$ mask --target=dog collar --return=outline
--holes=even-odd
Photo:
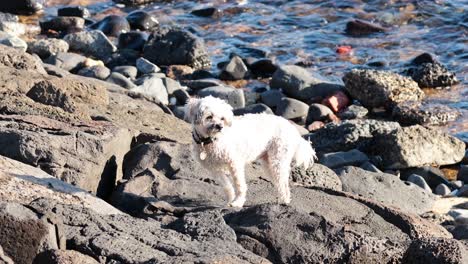
[[[192,132],[192,136],[196,144],[199,144],[206,145],[211,143],[215,140],[211,137],[209,137],[201,138],[196,132]]]

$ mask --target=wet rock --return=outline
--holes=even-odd
[[[468,165],[461,165],[457,176],[457,179],[464,182],[468,182]]]
[[[245,107],[245,99],[243,90],[230,87],[222,86],[213,86],[215,87],[210,87],[202,89],[197,92],[197,95],[201,97],[205,97],[210,95],[224,100],[231,105],[234,109],[241,108]]]
[[[223,82],[217,79],[211,78],[207,79],[202,79],[194,80],[184,81],[184,84],[188,87],[193,90],[200,90],[209,87],[218,86],[222,86],[223,84]]]
[[[49,38],[47,39],[33,40],[28,42],[28,53],[32,53],[36,54],[43,59],[45,59],[60,52],[65,53],[69,50],[69,46],[68,43],[63,40],[59,39]]]
[[[385,67],[389,64],[384,60],[372,60],[368,62],[367,65],[371,67],[382,68],[380,67]]]
[[[326,105],[327,106],[336,113],[340,112],[344,109],[350,104],[350,100],[348,96],[343,92],[342,91],[338,91],[322,100],[322,104]]]
[[[291,120],[302,120],[306,118],[308,111],[309,106],[306,104],[298,100],[290,98],[283,98],[277,106],[275,113],[275,114]]]
[[[58,52],[57,54],[53,55],[44,61],[47,63],[61,68],[67,71],[74,72],[76,72],[82,68],[87,58],[81,55],[74,53],[70,53]]]
[[[417,82],[420,87],[425,88],[440,88],[449,87],[456,84],[460,82],[456,77],[454,73],[450,72],[445,66],[437,62],[433,63],[424,63],[415,68],[409,68],[408,73],[412,79]]]
[[[423,177],[422,177],[419,175],[413,174],[408,177],[407,181],[413,183],[421,188],[426,191],[432,193],[432,190],[426,182]]]
[[[125,33],[130,31],[130,25],[128,21],[123,17],[116,15],[111,15],[107,16],[101,20],[90,26],[91,29],[102,31],[105,35],[109,36],[118,37],[121,33]]]
[[[402,260],[403,263],[449,263],[453,264],[458,263],[464,263],[468,261],[468,257],[466,251],[466,245],[463,245],[462,242],[455,240],[456,239],[431,237],[432,238],[425,238],[416,240],[412,242],[405,254]]]
[[[338,170],[337,173],[343,185],[343,191],[357,194],[367,198],[381,202],[387,205],[393,206],[398,208],[405,212],[412,214],[421,214],[431,210],[434,204],[436,197],[432,193],[421,190],[419,186],[413,184],[405,183],[393,175],[381,172],[379,173],[371,172],[355,167],[345,167],[345,168]]]
[[[92,30],[94,31],[81,32],[69,34],[64,37],[64,40],[70,45],[70,50],[84,53],[84,54],[95,57],[99,59],[105,59],[109,57],[113,53],[117,50],[117,49],[107,37],[102,32],[97,30]]]
[[[306,125],[308,125],[315,121],[325,121],[329,120],[329,116],[334,114],[331,109],[324,105],[320,104],[311,104],[309,107],[306,120]]]
[[[368,150],[371,155],[378,156],[382,162],[382,166],[388,169],[399,169],[422,166],[427,164],[442,165],[453,164],[458,162],[464,157],[464,143],[458,139],[438,130],[425,128],[421,126],[417,125],[415,126],[399,128],[391,132],[382,133],[380,132],[375,135],[373,141]]]
[[[0,12],[4,12],[16,14],[33,14],[41,10],[42,10],[43,6],[40,1],[36,0],[17,0],[13,1],[3,1],[0,5]]]
[[[143,73],[141,74],[146,74],[155,73],[160,71],[160,68],[156,65],[152,63],[144,58],[138,58],[136,62],[136,66],[139,72]]]
[[[116,72],[119,73],[132,80],[136,78],[137,76],[137,68],[134,66],[118,66],[113,68],[112,72]]]
[[[274,89],[276,90],[268,90],[260,94],[260,101],[271,108],[275,108],[278,106],[282,99],[286,97],[281,91]]]
[[[379,25],[374,24],[360,20],[354,20],[347,23],[346,26],[345,32],[350,35],[355,36],[363,36],[368,35],[374,33],[384,32],[387,30]]]
[[[256,61],[249,65],[249,68],[252,74],[257,77],[266,78],[271,77],[277,69],[278,68],[271,60],[267,59],[261,59]]]
[[[316,163],[306,170],[296,167],[292,168],[291,178],[295,185],[307,187],[321,187],[341,191],[342,189],[342,184],[340,179],[334,171],[327,167],[321,164]]]
[[[162,79],[156,76],[148,75],[137,80],[135,83],[137,87],[131,89],[131,91],[140,93],[157,98],[160,102],[166,105],[169,103],[168,98],[168,93],[166,88],[163,83]]]
[[[248,72],[248,69],[240,57],[236,56],[235,56],[231,58],[231,59],[223,68],[223,69],[220,74],[220,79],[227,80],[239,80],[243,79],[247,76]]]
[[[112,72],[106,80],[107,82],[115,84],[127,89],[131,89],[136,88],[136,85],[129,79],[123,75],[117,72]]]
[[[25,70],[35,72],[42,74],[46,73],[39,58],[37,58],[14,48],[3,45],[0,44],[0,65],[1,65],[19,70]]]
[[[353,165],[354,166],[359,166],[370,159],[367,156],[359,150],[354,149],[349,151],[343,152],[337,152],[324,154],[319,160],[320,163],[328,167],[333,169],[341,167]]]
[[[0,245],[7,256],[10,256],[15,263],[32,263],[35,256],[43,250],[52,249],[56,249],[60,246],[65,246],[58,241],[55,232],[57,232],[55,226],[47,222],[46,218],[40,219],[36,213],[29,209],[17,203],[0,202],[0,223],[2,227],[0,234]]]
[[[447,185],[443,184],[440,184],[435,188],[434,193],[442,196],[445,196],[451,193],[451,191],[449,187]]]
[[[368,111],[366,108],[358,105],[353,105],[355,104],[351,105],[342,112],[338,113],[338,117],[341,119],[357,119],[365,117],[367,115]]]
[[[99,262],[92,258],[77,251],[71,250],[50,250],[41,253],[34,258],[33,264],[40,264],[44,263],[55,264],[98,264]]]
[[[142,51],[149,37],[149,36],[146,32],[132,31],[131,32],[123,33],[119,35],[118,45],[119,49],[130,49],[138,51]]]
[[[102,80],[106,80],[109,76],[111,73],[111,72],[107,67],[103,66],[94,66],[90,67],[82,68],[83,69],[79,70],[77,74],[82,76],[94,78]]]
[[[392,111],[392,117],[400,123],[404,125],[442,125],[455,120],[460,116],[460,112],[455,109],[445,105],[439,104],[425,104],[418,102],[405,102],[396,105]]]
[[[159,26],[159,22],[156,18],[156,17],[144,11],[142,11],[138,10],[138,11],[131,12],[126,18],[130,25],[131,29],[135,30],[139,30],[146,31],[153,29]]]
[[[195,69],[209,68],[211,64],[210,58],[206,50],[203,40],[189,32],[175,29],[171,29],[167,30],[163,30],[153,33],[152,37],[144,47],[144,57],[157,65],[188,65]]]
[[[355,148],[362,149],[369,144],[373,137],[373,134],[378,131],[387,132],[391,131],[400,127],[398,123],[373,120],[369,119],[370,120],[347,120],[337,124],[333,123],[329,123],[324,127],[309,135],[307,137],[312,143],[317,152],[333,152],[350,150]]]
[[[316,74],[312,74],[305,69],[301,67],[293,65],[286,65],[284,66],[280,66],[274,73],[270,82],[270,87],[273,89],[282,89],[285,94],[294,98],[305,101],[318,99],[320,100],[337,91],[343,89],[342,85],[333,84],[331,83],[323,77]]]
[[[344,75],[343,79],[346,89],[351,96],[361,102],[366,108],[383,107],[391,107],[395,104],[407,101],[419,101],[423,99],[424,95],[423,91],[419,89],[418,84],[409,78],[393,73],[385,71],[380,71],[361,69],[354,69]]]
[[[265,105],[260,103],[261,104],[255,104],[249,105],[243,108],[237,109],[236,109],[233,111],[236,116],[248,114],[258,114],[262,113],[267,114],[274,114],[273,112],[269,107]]]
[[[434,55],[429,53],[423,53],[415,57],[411,62],[411,64],[416,65],[421,65],[425,63],[436,63],[437,61]]]
[[[28,46],[26,42],[20,38],[10,34],[6,33],[0,32],[0,44],[14,48],[24,52],[27,50]]]
[[[222,13],[221,10],[218,9],[213,7],[208,7],[206,8],[192,10],[191,13],[192,14],[196,16],[203,17],[220,17]]]
[[[55,17],[49,20],[40,22],[40,25],[42,33],[46,33],[50,30],[61,32],[62,31],[66,32],[70,32],[77,29],[82,30],[83,29],[85,25],[85,21],[83,18],[77,17],[65,17],[61,16],[59,17]]]
[[[57,12],[58,16],[62,16],[77,17],[86,18],[90,17],[90,13],[88,9],[86,7],[80,6],[66,6],[68,7],[63,7],[58,9]]]

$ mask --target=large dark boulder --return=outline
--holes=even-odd
[[[43,6],[42,7],[41,1],[35,0],[17,0],[13,1],[2,1],[0,5],[0,12],[4,12],[16,14],[32,14],[42,10]]]

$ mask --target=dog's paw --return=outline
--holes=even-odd
[[[236,198],[235,200],[228,204],[230,205],[227,206],[238,208],[242,208],[245,202],[245,198]]]

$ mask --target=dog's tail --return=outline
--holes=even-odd
[[[315,159],[317,159],[316,154],[314,150],[311,145],[310,141],[304,140],[306,139],[301,138],[295,153],[294,158],[296,166],[302,166],[306,169],[313,165]]]

